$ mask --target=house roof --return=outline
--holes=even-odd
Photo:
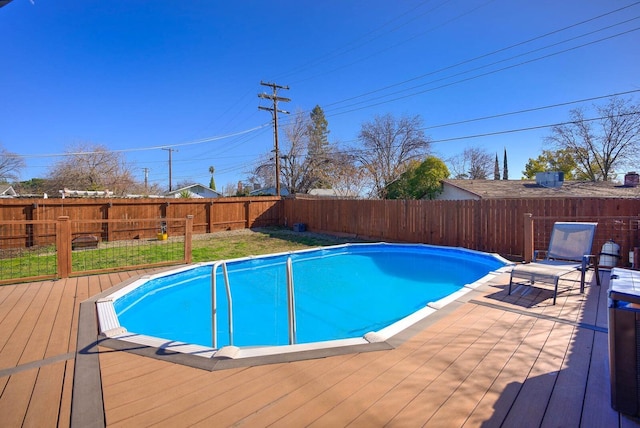
[[[12,197],[17,196],[17,194],[12,186],[8,184],[0,184],[0,197]]]
[[[269,187],[265,187],[254,190],[249,193],[252,196],[275,196],[277,192],[276,193],[276,188],[275,186],[271,186]],[[289,191],[286,187],[281,185],[280,191],[280,195],[283,196],[289,195]]]
[[[625,186],[618,183],[609,182],[565,181],[559,188],[551,188],[538,185],[535,180],[478,180],[448,179],[443,181],[444,185],[448,185],[469,193],[481,199],[528,198],[573,197],[631,198],[640,198],[640,187]]]
[[[201,184],[196,183],[177,189],[176,189],[166,193],[166,195],[174,195],[179,194],[184,191],[190,191],[193,195],[193,197],[198,197],[198,195],[191,189],[198,188],[202,190],[202,191],[209,192],[222,196],[222,193],[212,189],[207,186]]]

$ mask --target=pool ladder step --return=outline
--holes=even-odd
[[[217,326],[217,299],[216,295],[217,285],[217,277],[216,273],[219,267],[222,267],[228,306],[229,344],[233,347],[233,304],[226,261],[218,261],[212,266],[211,281],[212,307],[212,344],[213,348],[218,349]],[[289,344],[296,344],[297,340],[296,338],[297,330],[295,312],[295,298],[293,274],[292,260],[289,255],[286,264],[287,290]]]

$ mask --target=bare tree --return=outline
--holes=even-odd
[[[383,116],[377,116],[370,122],[366,122],[362,125],[359,137],[363,147],[358,156],[359,160],[372,182],[372,194],[379,198],[386,198],[388,184],[399,178],[406,169],[409,161],[413,159],[423,158],[429,151],[430,141],[424,134],[422,130],[422,120],[420,116],[396,118],[388,114]]]
[[[123,195],[130,191],[136,183],[133,177],[132,167],[126,161],[122,153],[109,151],[105,146],[85,143],[74,146],[69,150],[64,158],[53,165],[48,172],[49,186],[49,191],[54,193],[66,187],[81,190],[108,190],[113,191],[115,195]]]
[[[365,170],[357,165],[357,158],[354,154],[344,151],[336,151],[330,154],[331,163],[328,163],[329,173],[324,177],[324,181],[334,190],[337,196],[345,196],[352,197],[362,194],[368,182],[368,178]]]
[[[261,155],[255,165],[256,165],[252,170],[247,173],[248,176],[246,181],[254,185],[256,184],[264,187],[275,186],[275,160],[271,151],[270,153]]]
[[[4,148],[0,146],[0,182],[6,182],[15,181],[19,179],[19,175],[21,170],[25,167],[25,163],[24,159],[20,156],[14,153],[8,151]]]
[[[586,119],[584,109],[575,109],[570,112],[571,123],[555,126],[547,140],[559,150],[567,150],[572,156],[582,173],[592,181],[609,181],[616,177],[616,168],[623,168],[638,162],[640,150],[640,104],[635,105],[629,100],[618,98],[611,98],[607,104],[595,107],[599,117],[592,119]]]
[[[485,149],[478,147],[468,147],[461,153],[449,159],[449,164],[453,173],[454,178],[459,179],[487,179],[494,169],[494,163],[492,157]]]
[[[309,172],[311,165],[307,157],[309,142],[309,122],[302,111],[297,111],[292,122],[284,129],[285,141],[281,165],[281,174],[290,193],[304,192],[308,191],[312,184]]]

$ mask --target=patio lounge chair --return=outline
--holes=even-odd
[[[538,251],[534,253],[534,262],[516,265],[511,272],[508,295],[510,296],[514,277],[528,280],[532,286],[538,280],[554,284],[553,304],[555,305],[558,289],[558,282],[561,277],[577,270],[581,270],[580,293],[584,293],[585,275],[587,270],[592,264],[595,271],[597,284],[600,285],[600,281],[596,257],[591,253],[595,231],[597,223],[564,222],[556,222],[552,231],[548,249],[544,258],[538,262]]]

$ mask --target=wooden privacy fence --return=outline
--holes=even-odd
[[[640,199],[590,198],[549,198],[545,199],[520,199],[448,201],[410,200],[357,200],[285,199],[283,223],[290,226],[296,223],[305,223],[308,230],[353,236],[370,239],[397,242],[414,242],[448,246],[457,246],[500,254],[516,259],[524,257],[524,215],[529,212],[535,220],[536,232],[534,246],[538,249],[546,248],[545,236],[549,235],[554,221],[595,221],[599,222],[594,245],[594,253],[604,242],[612,238],[621,245],[624,251],[640,245],[638,233],[638,216],[640,212]]]
[[[257,197],[253,198],[206,198],[148,199],[8,199],[0,200],[0,228],[6,229],[13,228],[15,233],[11,233],[13,240],[0,240],[0,248],[17,248],[54,242],[54,237],[32,235],[30,227],[8,226],[11,221],[31,221],[33,225],[40,221],[55,221],[62,216],[68,216],[71,221],[80,220],[87,221],[88,233],[100,236],[103,241],[125,240],[154,235],[161,222],[167,218],[184,218],[189,215],[193,216],[193,233],[209,233],[218,231],[277,225],[281,223],[281,198],[269,197]],[[109,228],[109,220],[121,220],[134,221],[146,220],[145,229],[136,226],[126,230]],[[39,242],[33,239],[45,240]]]
[[[49,253],[53,252],[53,262],[49,262],[47,277],[98,271],[102,268],[76,266],[67,249],[76,236],[93,236],[102,244],[124,242],[137,243],[153,241],[160,230],[166,230],[170,241],[182,237],[184,255],[168,255],[174,263],[189,262],[191,239],[184,239],[191,233],[206,233],[223,230],[279,225],[291,227],[296,223],[305,223],[307,230],[392,242],[417,242],[447,246],[456,246],[496,253],[515,259],[525,259],[525,248],[546,249],[554,221],[598,221],[594,250],[596,255],[607,240],[612,239],[622,247],[620,265],[629,265],[628,254],[640,245],[639,227],[640,199],[586,198],[518,199],[450,201],[302,199],[290,198],[260,197],[253,198],[133,200],[121,199],[81,200],[0,200],[0,272],[11,258],[16,265],[18,252],[34,249],[45,253],[42,259],[50,260]],[[525,243],[525,214],[529,214],[534,230],[533,236]],[[59,217],[67,217],[72,230],[67,233],[61,229]]]

